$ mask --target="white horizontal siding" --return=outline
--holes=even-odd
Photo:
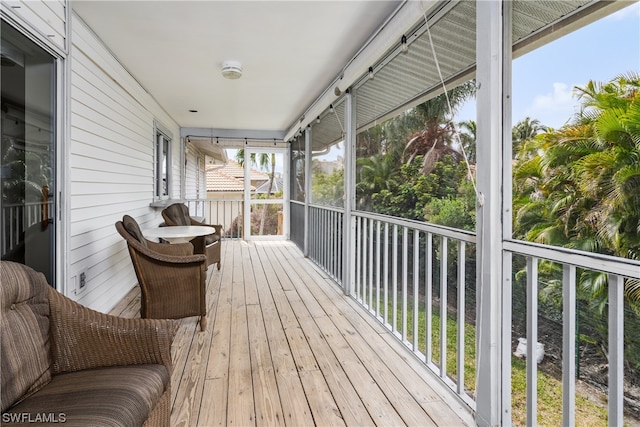
[[[2,0],[3,7],[9,10],[41,36],[52,43],[64,53],[66,50],[66,2],[63,0],[56,0],[40,1]]]
[[[198,152],[191,144],[187,143],[185,149],[186,162],[185,177],[185,198],[190,199],[194,199],[199,196],[205,198],[206,192],[201,189],[199,193],[197,190],[197,183],[205,180],[203,176],[199,181],[196,176],[197,170]],[[204,171],[204,163],[201,161],[200,171]],[[202,159],[204,156],[200,156]]]
[[[71,53],[71,121],[69,155],[69,235],[67,259],[68,277],[77,279],[82,271],[86,273],[86,287],[74,295],[77,283],[68,283],[67,289],[80,303],[101,311],[108,311],[135,285],[136,281],[130,258],[123,239],[117,234],[114,225],[125,214],[134,216],[142,228],[156,226],[161,220],[159,211],[150,207],[154,192],[154,120],[163,124],[174,136],[172,151],[173,194],[179,197],[180,179],[180,154],[179,127],[125,69],[121,66],[84,22],[74,14]]]

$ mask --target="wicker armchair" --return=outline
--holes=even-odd
[[[134,268],[141,290],[141,305],[140,312],[142,318],[180,318],[194,316],[200,316],[200,327],[203,332],[206,328],[206,256],[201,254],[194,254],[192,243],[172,244],[163,244],[147,240],[143,235],[136,221],[126,214],[121,221],[116,222],[115,226],[118,232],[126,241]]]
[[[221,249],[222,225],[214,225],[206,224],[196,220],[189,215],[188,207],[181,203],[175,203],[163,209],[162,214],[167,226],[208,226],[216,229],[216,233],[210,235],[197,237],[190,241],[194,246],[194,252],[207,255],[207,266],[216,263],[219,271],[221,267]]]
[[[67,298],[48,285],[44,275],[22,264],[6,261],[0,261],[0,310],[1,396],[2,425],[23,425],[34,422],[50,425],[60,423],[66,426],[112,426],[116,425],[139,426],[170,426],[171,398],[170,386],[172,370],[171,347],[178,325],[175,321],[155,319],[129,319],[112,316],[89,309]]]

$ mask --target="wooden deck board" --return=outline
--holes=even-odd
[[[207,331],[201,332],[196,318],[182,319],[172,350],[174,369],[172,377],[172,426],[280,426],[337,425],[356,426],[437,425],[456,426],[473,424],[469,410],[456,399],[382,326],[352,300],[322,271],[303,257],[300,251],[290,242],[260,242],[224,241],[222,253],[222,269],[209,268],[207,286],[208,320]],[[139,291],[137,287],[112,310],[112,314],[128,317],[139,316]]]

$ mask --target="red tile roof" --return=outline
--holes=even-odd
[[[237,161],[229,160],[225,166],[221,167],[211,167],[206,169],[207,192],[244,192],[244,168]],[[269,179],[268,175],[251,168],[251,180],[263,180],[265,181]],[[255,186],[250,186],[251,191],[255,190]]]

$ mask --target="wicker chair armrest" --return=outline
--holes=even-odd
[[[163,246],[162,251],[170,252],[168,254],[159,252],[149,247],[145,247],[135,241],[131,241],[130,244],[134,246],[136,250],[145,256],[160,262],[178,264],[189,264],[194,263],[194,264],[206,262],[206,256],[199,254],[192,254],[193,250],[193,245],[188,242],[185,244],[190,246],[190,253],[187,255],[171,254],[172,251],[171,246],[178,246],[185,248],[184,244],[155,244]],[[176,252],[184,251],[184,249],[176,248]]]
[[[171,346],[179,324],[173,320],[155,319],[125,318],[104,314],[83,306],[57,292],[52,288],[49,293],[51,320],[50,326],[51,342],[52,370],[54,374],[108,366],[120,366],[140,364],[164,364],[170,375],[172,371]]]

